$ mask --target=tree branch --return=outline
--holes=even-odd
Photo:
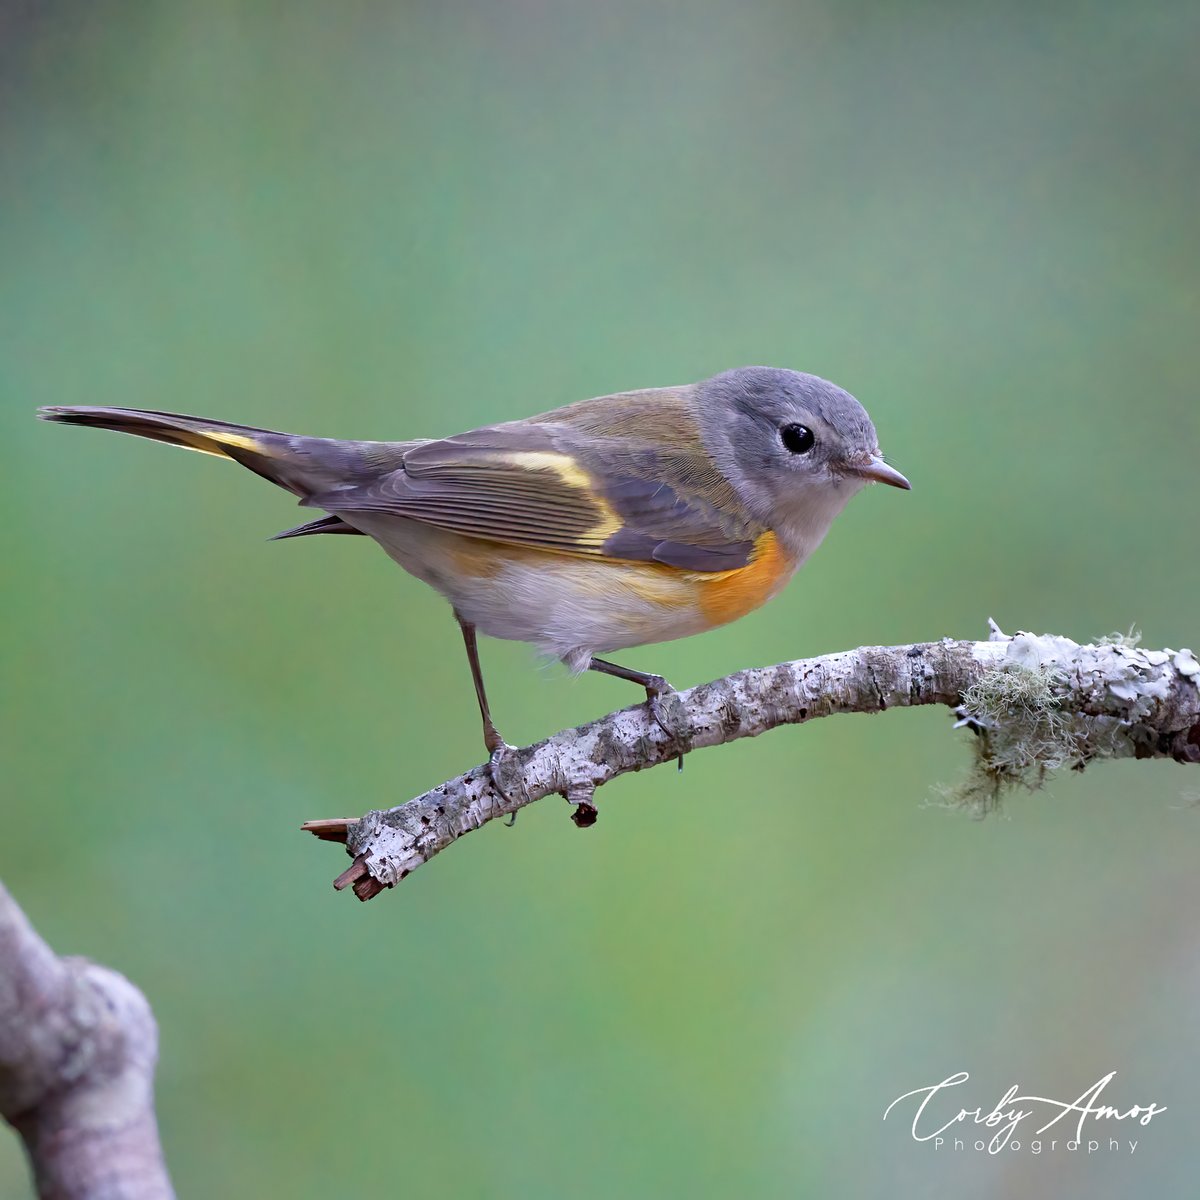
[[[0,884],[0,1113],[23,1139],[41,1200],[170,1200],[173,1193],[162,1158],[153,1105],[153,1075],[157,1054],[157,1028],[145,997],[120,974],[81,958],[60,958],[36,932],[6,889]]]
[[[1184,763],[1200,763],[1200,665],[1190,651],[1145,651],[1121,637],[1083,646],[1063,637],[1003,634],[993,623],[991,639],[863,648],[736,673],[678,694],[691,732],[683,749],[696,750],[837,713],[881,711],[894,706],[948,705],[976,735],[974,767],[956,799],[981,811],[993,806],[1007,787],[1038,787],[1047,772],[1065,764],[1080,769],[1096,758],[1168,757]],[[621,775],[674,761],[681,751],[643,704],[563,732],[517,752],[524,783],[501,795],[480,766],[398,807],[352,819],[309,821],[302,827],[326,840],[344,841],[355,862],[334,882],[365,900],[390,887],[470,831],[548,795],[561,794],[576,807],[572,818],[582,827],[595,821],[594,790]]]

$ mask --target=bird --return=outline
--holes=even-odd
[[[38,410],[44,420],[119,431],[232,460],[291,493],[322,516],[275,535],[276,540],[322,535],[361,535],[375,540],[397,564],[446,598],[461,629],[494,783],[505,796],[520,783],[520,767],[490,714],[476,634],[525,642],[579,674],[588,669],[639,684],[657,722],[682,745],[687,733],[681,704],[664,677],[622,666],[603,655],[700,633],[741,618],[774,597],[815,550],[849,499],[872,481],[907,490],[911,483],[883,457],[871,418],[851,393],[820,377],[784,368],[749,366],[729,370],[695,384],[628,391],[587,399],[536,415],[444,437],[394,441],[355,441],[296,435],[169,412],[116,407],[52,406]]]

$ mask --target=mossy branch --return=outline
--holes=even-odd
[[[739,672],[678,694],[691,732],[683,749],[693,751],[837,713],[881,711],[891,707],[936,704],[953,708],[960,726],[974,731],[975,760],[967,780],[949,797],[979,813],[991,809],[1010,787],[1038,788],[1048,773],[1066,765],[1080,770],[1096,759],[1167,757],[1182,763],[1200,763],[1200,664],[1190,650],[1141,650],[1129,638],[1108,638],[1085,646],[1057,636],[1005,635],[993,624],[989,641],[943,641],[890,647],[869,647]],[[595,790],[623,774],[675,761],[681,749],[641,705],[625,709],[518,751],[523,785],[499,794],[485,767],[478,767],[398,807],[352,819],[313,821],[303,827],[323,839],[345,842],[354,862],[334,883],[339,890],[349,885],[364,900],[393,885],[470,831],[550,794],[561,794],[574,806],[573,819],[582,827],[596,820]]]

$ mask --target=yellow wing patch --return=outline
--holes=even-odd
[[[590,503],[598,509],[600,517],[596,524],[578,536],[578,541],[582,546],[601,545],[622,527],[623,522],[605,499],[597,493],[589,476],[570,455],[546,451],[520,451],[504,454],[503,460],[530,471],[548,470],[553,472],[564,485],[584,493]]]

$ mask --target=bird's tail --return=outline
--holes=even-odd
[[[40,418],[53,422],[96,427],[135,435],[235,461],[302,498],[354,476],[362,461],[361,444],[287,434],[237,424],[158,411],[109,407],[57,406],[39,409]]]

